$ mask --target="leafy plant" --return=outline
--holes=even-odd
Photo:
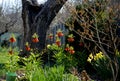
[[[104,53],[100,52],[98,53],[97,53],[94,55],[91,53],[88,58],[87,61],[91,63],[95,70],[97,71],[97,75],[101,77],[103,80],[110,80],[112,76],[112,72],[110,68],[110,67],[109,63],[110,65],[109,60],[105,57],[106,56],[102,54]]]
[[[19,61],[19,57],[18,54],[19,52],[17,48],[14,49],[14,53],[12,55],[10,54],[9,53],[7,48],[1,48],[0,56],[0,60],[1,64],[3,64],[2,70],[3,69],[7,72],[14,72],[19,69],[19,66],[17,62]],[[4,54],[4,55],[3,56],[3,54]]]
[[[35,54],[31,52],[31,54],[27,57],[22,57],[21,56],[20,61],[25,65],[23,66],[22,67],[25,72],[25,77],[26,79],[32,81],[30,79],[32,78],[29,78],[33,76],[32,75],[37,69],[38,68],[42,65],[42,62],[39,56],[39,54]]]
[[[74,54],[70,54],[69,52],[65,52],[65,48],[63,47],[57,47],[59,46],[52,44],[54,45],[50,45],[48,49],[49,50],[53,52],[54,53],[53,56],[55,59],[54,61],[56,62],[56,65],[61,65],[65,66],[65,70],[69,70],[69,68],[74,67],[76,67],[78,62],[77,61],[75,57],[74,58]]]
[[[64,66],[60,66],[48,67],[47,66],[43,68],[41,67],[34,68],[36,69],[30,73],[32,74],[29,75],[31,75],[28,79],[28,81],[78,81],[78,77],[75,76],[71,74],[64,74]]]

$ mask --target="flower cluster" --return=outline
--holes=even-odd
[[[32,42],[34,43],[38,43],[39,41],[38,37],[40,37],[36,34],[38,33],[34,33],[32,36]],[[31,50],[30,45],[27,41],[25,45],[25,50],[28,51],[30,51]]]
[[[94,59],[95,61],[104,57],[103,53],[101,52],[97,53],[94,57]]]
[[[62,30],[60,29],[58,29],[55,36],[56,36],[55,45],[57,45],[59,48],[61,46],[61,42],[60,37],[63,37],[64,35]],[[54,38],[52,33],[51,32],[48,36],[49,39],[52,40]]]
[[[94,55],[91,53],[88,58],[87,61],[91,63],[92,60],[96,61],[104,57],[103,53],[100,51],[100,52],[95,55]]]
[[[70,54],[74,54],[75,52],[74,48],[71,46],[70,47],[68,43],[65,48],[65,51],[69,52]]]

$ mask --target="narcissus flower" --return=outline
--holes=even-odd
[[[88,58],[87,60],[90,64],[91,62],[94,58],[93,54],[91,53]]]
[[[104,58],[104,56],[102,52],[98,52],[100,53],[95,53],[97,54],[93,56],[93,54],[91,53],[88,58],[87,61],[91,63],[92,60],[96,61],[102,58]]]
[[[35,32],[32,37],[32,42],[34,43],[38,43],[39,41],[38,36]]]
[[[97,53],[94,57],[94,60],[96,60],[100,59],[104,57],[102,52]]]
[[[89,58],[93,59],[94,58],[92,52],[89,56]]]
[[[92,60],[93,59],[89,58],[87,60],[90,64]]]
[[[11,43],[12,43],[16,42],[16,38],[15,38],[14,34],[12,34],[9,40]]]

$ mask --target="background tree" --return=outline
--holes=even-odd
[[[0,36],[7,32],[15,32],[22,33],[22,27],[21,23],[22,25],[21,18],[21,14],[20,9],[21,11],[21,5],[20,7],[19,1],[16,0],[16,2],[14,2],[18,5],[12,5],[11,3],[11,7],[9,4],[5,4],[7,3],[3,0],[1,4],[0,5]]]
[[[46,0],[48,1],[43,4],[40,4],[40,6],[37,2],[37,0],[22,0],[22,15],[24,30],[24,42],[23,44],[24,46],[27,41],[30,43],[31,43],[31,47],[36,47],[40,50],[45,48],[46,37],[46,33],[49,27],[49,26],[53,19],[64,4],[67,0]],[[35,45],[31,42],[32,36],[35,32],[36,33],[40,36],[39,37],[40,42],[36,45]]]

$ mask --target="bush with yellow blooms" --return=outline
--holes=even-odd
[[[110,67],[108,59],[106,58],[104,54],[100,51],[101,52],[99,52],[95,54],[90,53],[92,54],[90,54],[87,60],[94,68],[96,71],[98,76],[101,76],[99,77],[105,80],[111,79],[112,75],[112,72],[110,68],[108,67]]]

